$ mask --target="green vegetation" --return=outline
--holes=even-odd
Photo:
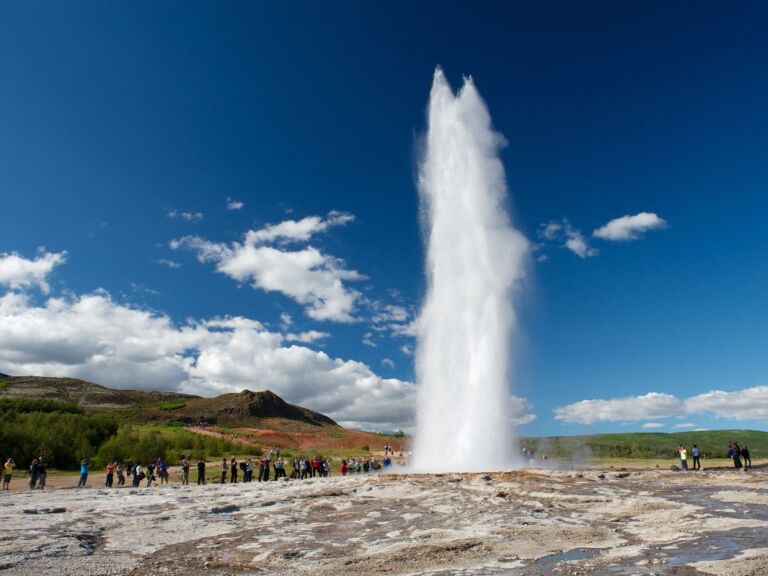
[[[636,433],[604,434],[584,436],[566,436],[539,438],[523,438],[520,442],[521,446],[533,449],[537,455],[565,459],[584,460],[592,458],[628,458],[639,459],[672,458],[676,456],[675,447],[681,444],[689,448],[694,444],[697,444],[705,458],[726,458],[729,442],[734,441],[749,447],[753,458],[768,456],[768,432],[744,430],[711,430],[709,431],[666,433]]]
[[[9,379],[3,379],[1,380],[0,381],[0,389],[6,389],[10,386],[11,382]]]
[[[173,411],[182,409],[186,406],[186,402],[172,402],[168,403],[157,404],[158,409],[165,411]]]
[[[97,467],[111,460],[128,460],[147,462],[160,457],[173,461],[183,454],[196,458],[228,455],[261,455],[261,447],[193,433],[182,426],[134,426],[119,419],[112,413],[87,415],[77,404],[42,399],[22,398],[0,398],[0,458],[12,457],[23,470],[33,458],[41,456],[53,467],[60,469],[77,469],[82,458],[90,458]]]
[[[3,451],[0,458],[13,457],[19,467],[26,467],[34,457],[42,456],[52,467],[71,469],[77,467],[82,458],[92,456],[103,442],[118,432],[118,423],[110,417],[101,415],[85,415],[78,406],[66,403],[58,403],[48,400],[18,399],[1,399],[0,404],[0,445]]]

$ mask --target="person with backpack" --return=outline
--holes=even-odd
[[[86,487],[87,477],[88,479],[89,469],[90,463],[88,459],[82,459],[80,467],[80,477],[77,486],[78,488],[82,487]]]
[[[742,469],[741,454],[741,450],[737,442],[732,442],[730,446],[729,453],[733,460],[734,464],[734,468],[738,469]]]
[[[691,453],[693,460],[693,470],[701,470],[700,457],[700,453],[699,449],[695,443],[691,449]]]

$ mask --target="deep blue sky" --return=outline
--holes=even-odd
[[[522,428],[528,434],[638,429],[645,420],[584,425],[555,421],[552,409],[579,400],[664,392],[683,398],[715,390],[734,391],[767,384],[768,358],[768,236],[766,232],[768,165],[768,7],[765,3],[513,2],[412,3],[308,2],[3,2],[0,24],[0,251],[33,258],[39,246],[69,255],[50,277],[52,295],[83,295],[103,287],[116,301],[167,313],[175,322],[235,314],[274,324],[287,311],[301,329],[330,332],[323,348],[330,356],[363,361],[380,375],[413,380],[413,359],[399,351],[408,339],[382,337],[375,349],[361,343],[368,325],[312,321],[290,297],[242,286],[185,251],[171,251],[168,241],[190,233],[215,242],[239,241],[248,229],[339,209],[355,215],[355,222],[334,229],[314,243],[369,278],[357,287],[369,297],[385,300],[388,289],[401,291],[404,305],[418,307],[424,287],[415,180],[418,138],[425,128],[425,108],[434,67],[440,64],[456,88],[465,74],[473,77],[508,145],[503,151],[516,225],[535,243],[541,223],[567,218],[601,253],[584,259],[559,246],[546,247],[547,261],[533,263],[521,300],[513,391],[531,402],[538,419]],[[645,211],[656,213],[670,224],[631,243],[589,240],[591,231],[614,218]],[[765,427],[765,419],[730,421],[703,413],[658,420],[669,429],[679,421],[702,427]],[[197,223],[167,217],[170,210],[204,214]],[[224,209],[227,197],[246,203],[239,212]],[[161,258],[180,262],[176,270],[157,263]],[[383,358],[395,360],[395,368],[380,365]]]

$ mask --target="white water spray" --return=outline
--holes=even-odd
[[[426,152],[420,167],[419,188],[426,229],[428,294],[420,318],[416,365],[419,385],[418,428],[414,449],[413,466],[416,470],[441,471],[499,470],[510,466],[514,458],[512,417],[509,411],[508,364],[511,330],[515,320],[510,294],[523,272],[527,241],[511,224],[507,206],[507,191],[503,166],[498,157],[498,149],[505,144],[502,136],[492,130],[490,115],[472,80],[468,79],[455,97],[440,68],[436,69],[429,104]]]

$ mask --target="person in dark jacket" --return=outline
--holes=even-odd
[[[741,456],[744,462],[744,468],[747,470],[751,469],[751,456],[748,448],[745,444],[745,446],[741,448]]]

